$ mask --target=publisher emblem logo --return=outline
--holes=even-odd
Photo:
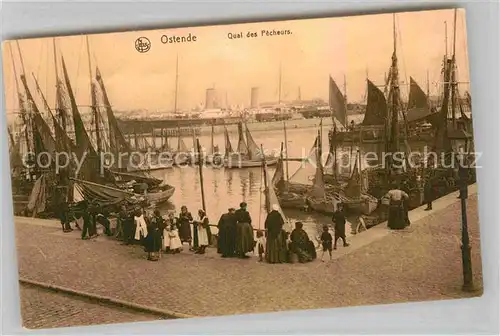
[[[151,43],[149,39],[145,37],[140,37],[136,39],[135,43],[135,47],[137,51],[141,53],[145,53],[149,51],[151,47]]]

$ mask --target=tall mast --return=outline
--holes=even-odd
[[[298,101],[301,101],[301,89],[299,85],[298,90]]]
[[[56,116],[60,118],[60,123],[64,131],[66,132],[67,128],[66,112],[63,110],[63,106],[61,106],[61,100],[60,102],[61,96],[61,89],[59,79],[59,77],[57,60],[56,41],[54,37],[52,40],[53,47],[54,65],[55,72],[56,88],[55,106]]]
[[[447,59],[448,55],[448,48],[447,31],[447,21],[444,21],[445,35],[445,59]]]
[[[347,127],[348,123],[347,106],[347,93],[346,78],[345,73],[343,77],[344,81],[343,86],[344,96],[344,100],[345,118],[345,125],[343,126]]]
[[[430,89],[429,74],[429,70],[427,70],[426,76],[427,84],[426,82],[427,86],[427,96],[429,100],[430,94]]]
[[[25,103],[23,95],[21,93],[16,66],[15,64],[13,51],[10,43],[8,43],[11,56],[13,67],[14,75],[16,86],[17,91],[19,108],[20,112],[21,119],[25,127],[26,125],[24,135],[25,139],[27,148],[27,152],[30,153],[31,151],[29,131],[28,118],[26,114],[25,107]],[[19,43],[17,45],[20,54]]]
[[[390,97],[390,114],[391,118],[390,123],[389,133],[390,145],[388,152],[393,153],[399,151],[399,125],[398,121],[399,105],[399,80],[397,64],[397,47],[396,43],[397,39],[396,32],[396,23],[395,14],[393,14],[393,47],[392,64],[390,74],[391,88]],[[387,168],[390,169],[389,165]]]
[[[285,146],[285,151],[286,159],[288,159],[288,143],[287,136],[286,121],[283,121],[284,134]],[[288,182],[289,178],[289,167],[288,160],[286,160],[285,170],[286,172],[286,179]]]
[[[451,69],[451,82],[452,80],[451,87],[451,100],[452,120],[453,126],[455,129],[456,123],[456,97],[457,90],[456,75],[455,58],[456,36],[456,27],[457,13],[457,9],[455,9],[454,12],[453,36],[452,54]]]
[[[177,54],[176,61],[176,69],[175,86],[174,104],[174,113],[178,112],[177,111],[177,106],[178,88],[178,56]]]
[[[96,132],[97,153],[100,158],[101,150],[101,140],[99,126],[99,115],[97,107],[97,99],[95,90],[95,86],[92,79],[92,71],[90,51],[89,40],[88,35],[86,35],[86,42],[88,62],[89,74],[90,87],[91,101],[91,109],[93,114]]]
[[[281,100],[282,86],[282,64],[280,60],[279,71],[279,79],[278,96],[278,104],[281,104]]]

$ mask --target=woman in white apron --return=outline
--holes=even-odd
[[[199,210],[198,212],[200,219],[197,223],[196,228],[198,235],[198,245],[199,247],[195,253],[198,254],[204,254],[205,252],[206,247],[208,247],[210,243],[210,237],[211,235],[208,218],[203,210]]]

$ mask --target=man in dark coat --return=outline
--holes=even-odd
[[[219,231],[218,236],[217,252],[224,258],[230,257],[234,256],[235,252],[236,228],[235,208],[230,208],[227,213],[223,214],[220,219],[218,223],[218,227]]]
[[[346,219],[344,211],[343,203],[339,203],[338,206],[337,210],[334,212],[332,220],[334,223],[334,240],[333,249],[336,249],[338,238],[342,239],[344,248],[350,245],[346,242],[346,236],[345,229]]]
[[[426,204],[427,202],[427,208],[426,206],[425,211],[433,210],[432,209],[432,205],[433,201],[435,198],[435,192],[433,182],[433,181],[430,177],[426,179],[424,186],[424,197]]]

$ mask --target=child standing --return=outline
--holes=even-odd
[[[323,249],[321,260],[323,263],[324,259],[324,255],[326,251],[328,251],[330,258],[331,261],[332,257],[332,248],[333,240],[332,236],[329,232],[328,226],[324,224],[323,229],[323,231],[321,237],[321,241]]]
[[[257,232],[257,244],[258,248],[259,262],[262,262],[263,260],[263,256],[265,252],[266,240],[262,231],[260,230],[258,231]]]
[[[172,224],[171,223],[170,230],[168,233],[169,244],[170,252],[174,254],[179,253],[180,253],[181,247],[182,247],[182,243],[179,236],[179,232],[177,226],[178,225]]]

